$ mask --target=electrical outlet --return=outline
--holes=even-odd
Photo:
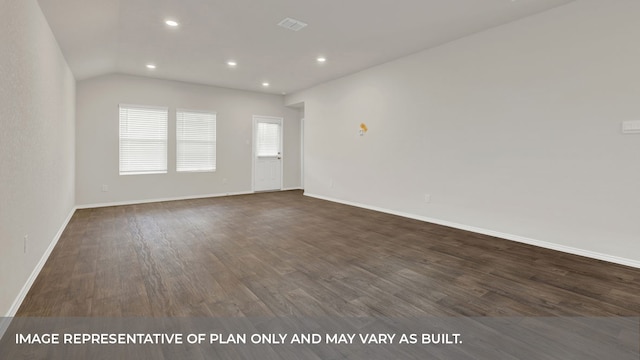
[[[431,201],[431,195],[429,194],[424,194],[424,200],[426,203],[430,203]]]
[[[226,184],[227,182],[227,178],[223,178],[222,181],[223,184]]]
[[[102,192],[108,192],[109,190],[109,186],[107,185],[102,185]]]
[[[27,252],[27,249],[28,235],[26,235],[24,236],[23,247],[23,251],[26,255]]]
[[[332,188],[334,187],[334,182],[332,177],[329,182],[329,187]]]

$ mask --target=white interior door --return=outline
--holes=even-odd
[[[254,191],[269,191],[282,189],[282,161],[283,157],[282,146],[282,118],[254,116],[254,147]]]

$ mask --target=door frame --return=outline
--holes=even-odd
[[[300,177],[300,187],[303,191],[304,189],[304,165],[305,163],[304,158],[305,150],[304,152],[305,140],[305,118],[303,117],[300,122]]]
[[[280,178],[280,191],[284,190],[283,189],[284,179],[284,162],[285,158],[284,139],[284,118],[282,117],[273,116],[253,115],[252,118],[252,149],[251,153],[252,159],[252,176],[251,189],[252,193],[255,193],[256,160],[257,124],[259,119],[276,120],[280,122],[280,151],[281,155]]]

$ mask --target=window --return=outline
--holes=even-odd
[[[129,105],[119,105],[119,155],[119,169],[120,175],[146,174],[167,173],[167,137],[168,109],[164,108]]]
[[[279,123],[263,122],[257,122],[257,156],[262,157],[275,157],[280,155],[280,127]]]
[[[177,144],[177,172],[203,172],[216,170],[216,114],[211,112],[207,112],[184,110],[178,110],[176,117],[177,122],[176,126]]]

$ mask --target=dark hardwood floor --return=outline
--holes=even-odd
[[[101,208],[77,211],[20,308],[18,316],[258,316],[264,315],[351,316],[636,316],[640,315],[640,270],[403,218],[305,197],[298,191]]]

